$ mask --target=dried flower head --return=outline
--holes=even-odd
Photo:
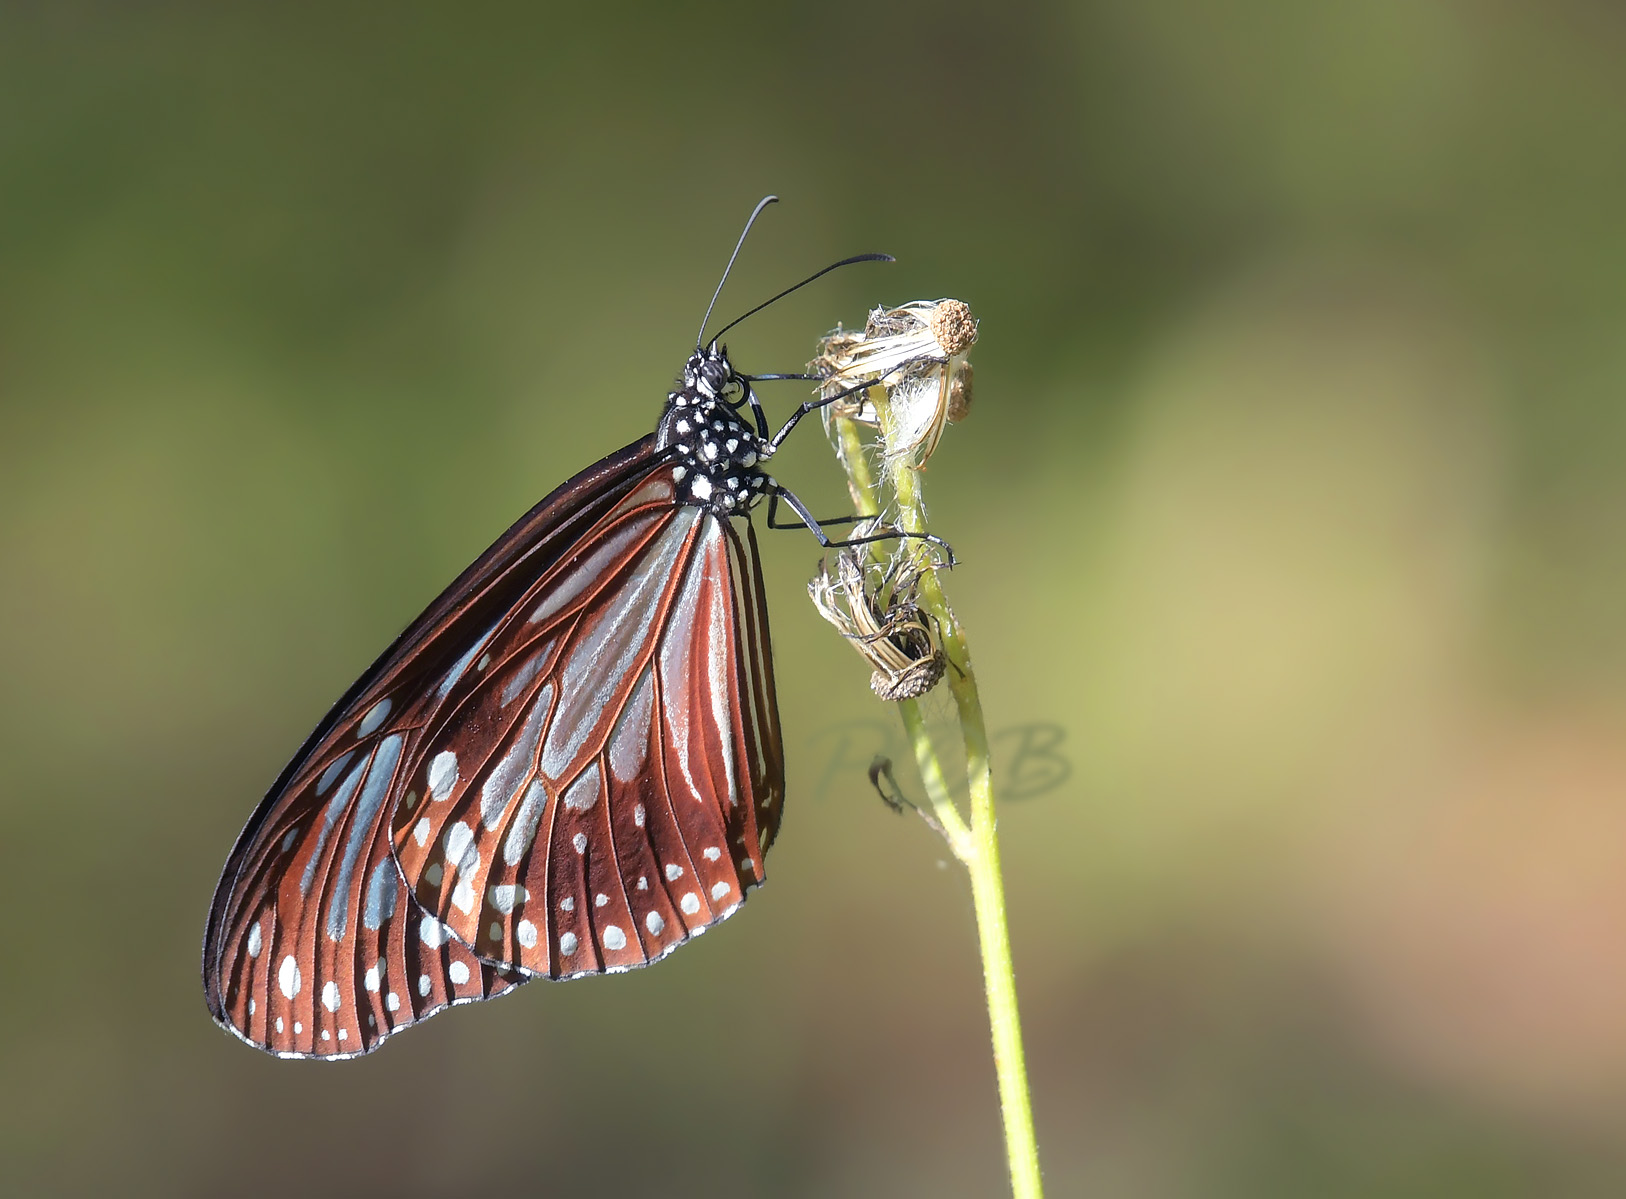
[[[953,298],[934,301],[917,301],[892,309],[877,308],[870,313],[863,333],[840,330],[825,339],[811,369],[822,377],[826,395],[866,382],[878,382],[886,388],[889,409],[885,421],[864,391],[826,408],[827,417],[843,417],[882,427],[888,462],[908,461],[914,468],[923,465],[935,450],[945,424],[963,418],[969,410],[970,366],[964,357],[976,340],[978,326],[966,304]],[[955,393],[958,386],[961,402],[956,406]]]
[[[872,667],[871,688],[881,699],[895,702],[919,697],[932,689],[943,676],[946,660],[931,622],[915,603],[919,569],[910,558],[899,558],[883,569],[874,587],[869,585],[861,559],[849,549],[836,555],[833,565],[827,560],[809,586],[810,595],[821,614],[845,636]]]

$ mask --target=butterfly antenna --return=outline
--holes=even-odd
[[[758,202],[748,219],[720,280],[702,323],[701,330],[697,336],[696,349],[700,350],[704,343],[704,330],[710,319],[712,312],[740,251],[755,221],[768,205],[778,202],[778,196],[768,195]]]
[[[880,253],[868,253],[847,258],[828,266],[758,305],[726,325],[713,336],[707,344],[715,344],[723,334],[758,312],[830,272],[839,268],[857,263],[874,261],[891,262],[897,261],[892,256]]]

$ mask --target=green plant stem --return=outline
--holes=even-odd
[[[968,870],[972,886],[1012,1190],[1015,1199],[1041,1199],[1042,1188],[1019,1016],[1000,862],[986,729],[965,635],[926,559],[926,543],[912,538],[903,543],[922,565],[919,600],[935,619],[949,663],[947,678],[961,727],[970,800],[969,827],[954,802],[943,767],[916,700],[902,701],[898,706],[930,802],[952,851]],[[857,426],[852,421],[836,418],[837,435],[853,498],[862,516],[880,512],[880,493]],[[900,528],[912,532],[925,532],[925,516],[918,472],[906,461],[892,464],[886,481],[897,502]],[[868,392],[884,425],[891,415],[881,386]]]

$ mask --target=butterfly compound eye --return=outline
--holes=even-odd
[[[720,361],[713,359],[704,361],[701,365],[700,370],[702,378],[714,394],[721,394],[725,386],[730,380],[730,373],[726,366]]]

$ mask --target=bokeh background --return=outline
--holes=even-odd
[[[1000,825],[1043,1163],[1053,1196],[1599,1196],[1626,1193],[1626,17],[1597,0],[1375,0],[1352,4],[1097,0],[1086,4],[974,5],[6,5],[0,11],[0,706],[0,1188],[15,1194],[995,1196],[1006,1186],[967,885],[924,826],[884,811],[862,774],[893,720],[802,592],[819,554],[804,534],[767,539],[791,798],[769,885],[729,926],[647,973],[524,991],[439,1018],[368,1059],[337,1066],[272,1061],[212,1027],[197,982],[197,943],[219,866],[254,802],[330,701],[442,584],[555,482],[649,429],[749,205],[778,191],[719,308],[728,316],[837,256],[884,248],[899,264],[842,271],[730,335],[746,370],[797,369],[822,332],[878,303],[955,294],[981,317],[976,406],[929,467],[934,523],[964,558],[948,585],[971,635],[1006,792]],[[844,506],[837,470],[814,432],[777,469],[822,511]]]

